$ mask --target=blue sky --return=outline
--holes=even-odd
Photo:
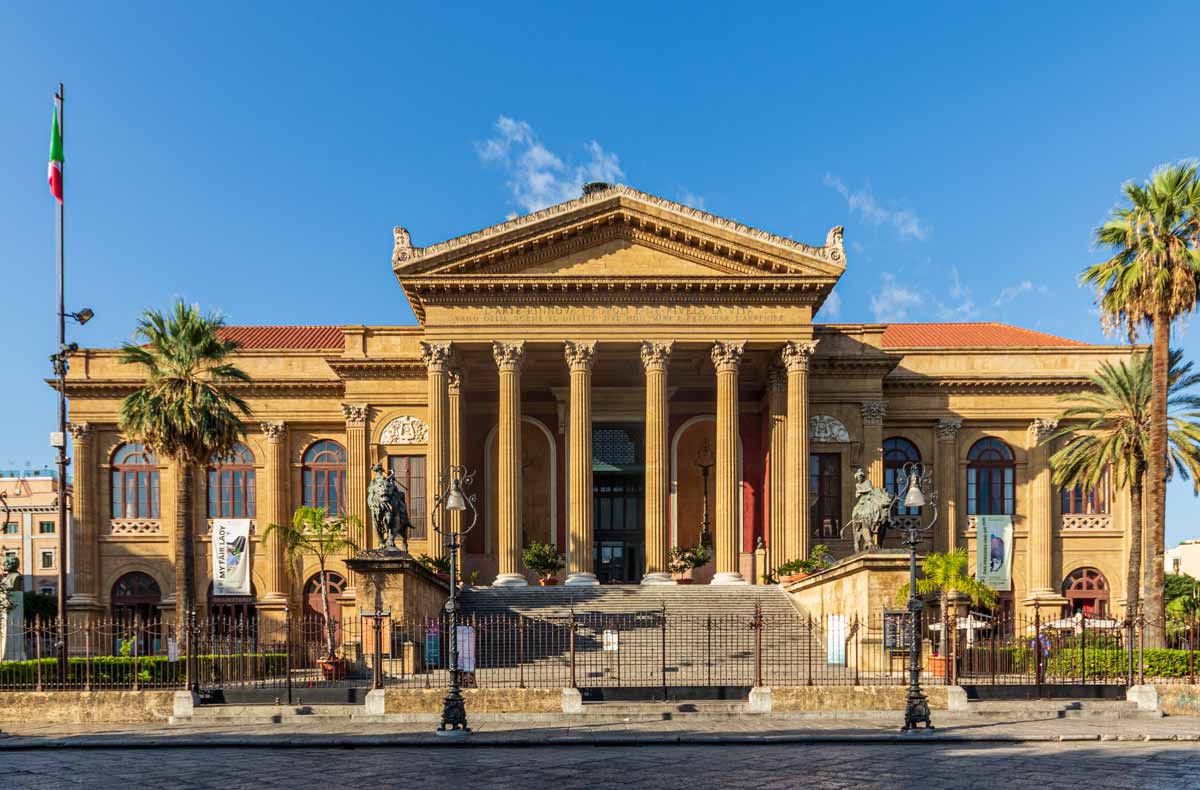
[[[7,3],[0,35],[0,269],[8,289],[0,319],[9,362],[0,398],[0,467],[48,464],[54,399],[42,382],[55,341],[53,207],[45,182],[51,95],[56,82],[66,82],[68,301],[93,307],[98,318],[72,336],[84,345],[111,346],[127,338],[137,312],[180,296],[223,311],[234,323],[407,323],[413,319],[390,273],[391,227],[404,224],[421,246],[575,194],[581,178],[616,180],[811,243],[821,243],[829,226],[845,223],[850,265],[823,320],[1001,320],[1092,342],[1105,342],[1089,293],[1076,286],[1077,272],[1097,258],[1089,234],[1117,201],[1122,181],[1143,178],[1159,163],[1200,155],[1200,104],[1193,100],[1200,51],[1167,32],[1195,25],[1189,3],[1119,4],[972,4],[812,4],[421,4],[412,6],[259,2],[166,8],[160,3]],[[1200,507],[1187,485],[1171,485],[1168,540],[1200,536]],[[1196,360],[1200,351],[1194,330],[1179,343]]]

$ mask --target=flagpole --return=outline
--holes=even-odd
[[[56,365],[58,397],[57,471],[58,533],[57,614],[60,623],[59,640],[59,671],[65,676],[67,661],[66,621],[68,542],[67,529],[66,472],[68,462],[66,452],[66,427],[67,419],[65,389],[66,359],[64,260],[64,221],[65,177],[63,183],[63,200],[58,201],[57,212],[57,288],[58,346],[59,360]],[[60,82],[55,97],[60,141],[63,136],[63,115],[64,87]],[[65,176],[65,158],[61,166]]]

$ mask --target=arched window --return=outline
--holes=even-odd
[[[324,623],[320,573],[311,576],[305,585],[303,602],[304,614],[301,629],[306,642],[317,643],[324,640]],[[335,644],[341,643],[343,621],[341,604],[337,598],[346,588],[347,584],[345,578],[337,572],[328,571],[326,581],[328,585],[329,605],[329,615],[334,624],[334,636]]]
[[[248,448],[238,443],[227,457],[211,459],[207,475],[207,518],[252,518],[256,516],[254,456]]]
[[[921,460],[919,450],[911,441],[901,437],[893,437],[883,441],[884,486],[887,490],[902,500],[907,487],[903,468],[905,464],[920,464]],[[899,504],[896,511],[898,515],[918,515],[921,508],[912,508]],[[920,476],[922,470],[918,467],[914,471]]]
[[[111,477],[111,515],[112,519],[159,518],[160,513],[158,463],[154,454],[139,443],[132,442],[121,445],[114,453]]]
[[[969,515],[1010,515],[1014,513],[1015,471],[1014,455],[1008,445],[996,438],[988,437],[979,440],[970,449],[968,455],[967,480],[968,485],[967,502]]]
[[[305,453],[303,459],[303,505],[311,507],[324,507],[329,515],[340,515],[344,510],[344,489],[346,458],[346,452],[342,445],[333,440],[324,440],[314,443]]]
[[[1082,612],[1087,616],[1101,616],[1107,614],[1110,590],[1106,579],[1101,572],[1093,568],[1079,568],[1069,574],[1062,584],[1063,595],[1068,599],[1068,605],[1071,613]]]
[[[1109,492],[1108,471],[1106,467],[1099,482],[1093,489],[1085,490],[1082,485],[1077,485],[1072,488],[1061,488],[1061,514],[1109,514]]]

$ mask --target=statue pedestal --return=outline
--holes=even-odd
[[[373,549],[360,552],[345,561],[346,565],[359,576],[358,606],[361,613],[376,611],[390,612],[393,620],[414,620],[439,616],[449,596],[450,582],[448,578],[430,571],[415,560],[409,553],[398,550]]]
[[[12,607],[6,612],[0,610],[0,661],[26,661],[25,643],[24,593],[18,589],[10,593]]]

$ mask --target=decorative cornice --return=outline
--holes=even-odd
[[[781,350],[781,360],[789,372],[800,371],[808,371],[810,360],[815,352],[818,341],[801,342],[791,341],[784,344]]]
[[[429,433],[427,424],[416,416],[404,415],[391,420],[384,428],[380,436],[379,445],[419,445],[428,443]]]
[[[595,357],[596,342],[584,342],[564,341],[564,355],[570,371],[590,371]]]
[[[256,379],[248,383],[232,383],[225,385],[243,397],[338,397],[343,394],[344,384],[342,380],[329,381],[284,379]],[[66,391],[69,397],[82,399],[105,398],[122,398],[130,394],[143,384],[139,380],[109,380],[86,379],[67,382]]]
[[[423,248],[413,248],[408,230],[398,226],[394,229],[393,267],[397,269],[431,258],[458,252],[477,244],[485,243],[514,232],[538,226],[549,220],[575,212],[586,213],[589,207],[604,208],[602,204],[627,205],[634,209],[640,203],[691,220],[715,230],[734,233],[792,254],[797,254],[845,267],[845,254],[840,226],[830,229],[824,247],[812,246],[640,191],[625,185],[618,184],[557,205]]]
[[[452,343],[448,342],[441,343],[422,341],[420,343],[422,361],[430,372],[440,372],[446,370],[453,351]]]
[[[260,428],[266,439],[271,442],[277,442],[285,438],[286,434],[286,423],[282,421],[264,421],[260,423]]]
[[[887,410],[887,405],[886,401],[880,400],[864,401],[861,405],[861,409],[864,425],[878,426],[882,426]]]
[[[360,427],[365,426],[369,413],[369,406],[365,404],[342,404],[342,408],[347,426],[353,426]]]
[[[993,377],[959,376],[923,377],[905,376],[885,378],[883,383],[885,391],[904,390],[918,390],[971,393],[990,393],[994,392],[1014,394],[1027,393],[1073,393],[1089,387],[1089,380],[1085,377]]]
[[[525,355],[525,342],[508,343],[493,340],[493,356],[499,370],[519,371],[523,364]]]
[[[324,359],[332,370],[343,380],[402,379],[418,379],[427,377],[427,367],[419,358],[359,358],[351,359],[340,357],[332,357]]]
[[[66,427],[75,442],[79,442],[88,440],[92,433],[92,424],[85,422],[70,422]]]
[[[942,418],[937,421],[935,429],[938,441],[952,442],[956,440],[963,423],[962,418],[951,417],[947,418]]]
[[[716,340],[712,348],[711,353],[712,361],[717,372],[735,372],[739,369],[747,341],[735,342],[729,342]]]
[[[644,370],[648,371],[655,370],[665,371],[669,367],[673,346],[673,341],[660,342],[648,341],[641,341],[640,355]]]
[[[1035,418],[1028,427],[1029,438],[1034,446],[1040,445],[1048,439],[1058,428],[1058,420],[1053,418]]]

